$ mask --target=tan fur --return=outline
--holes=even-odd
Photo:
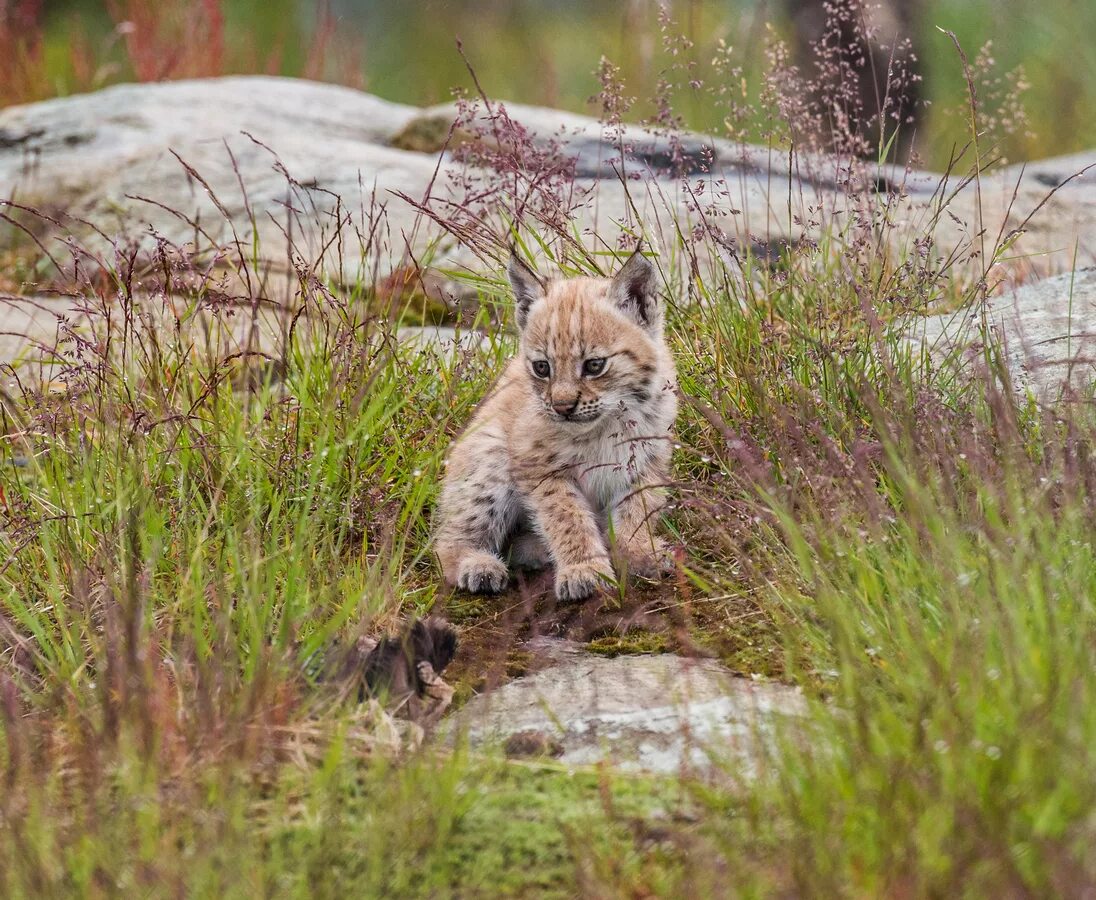
[[[651,265],[637,251],[614,279],[576,278],[543,285],[516,259],[510,264],[521,334],[520,348],[467,428],[451,449],[439,505],[435,546],[448,584],[483,594],[503,590],[509,582],[509,565],[534,568],[554,563],[556,592],[561,600],[586,598],[614,574],[609,551],[631,572],[653,576],[665,567],[664,551],[652,528],[664,503],[660,487],[668,478],[670,435],[677,409],[674,366],[663,336],[663,318]],[[606,359],[603,373],[594,377],[582,368],[587,360]],[[534,363],[549,363],[550,377],[536,377]]]

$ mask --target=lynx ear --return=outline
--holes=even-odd
[[[516,253],[512,252],[508,266],[508,274],[515,296],[515,307],[518,326],[523,329],[527,322],[529,309],[535,301],[545,296],[545,288],[543,284],[524,261],[520,259]]]
[[[638,246],[613,279],[609,289],[609,297],[616,305],[639,325],[649,329],[656,328],[660,321],[656,277],[655,269],[642,253],[642,246]]]

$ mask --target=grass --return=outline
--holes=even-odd
[[[127,800],[121,808],[70,790],[62,805],[79,810],[67,827],[79,830],[79,841],[58,840],[57,806],[36,809],[23,819],[24,852],[5,857],[5,885],[17,896],[124,894],[247,897],[259,895],[338,896],[349,890],[358,896],[563,897],[573,895],[576,857],[593,867],[608,858],[639,885],[648,871],[663,879],[675,864],[669,852],[646,858],[645,838],[634,825],[651,817],[672,822],[691,803],[671,786],[594,772],[574,775],[546,766],[535,767],[422,759],[396,768],[362,760],[352,748],[336,741],[326,752],[316,775],[289,769],[261,786],[247,776],[207,778],[168,799],[137,772],[114,779],[114,792]]]
[[[605,776],[542,772],[427,755],[393,767],[376,727],[356,708],[332,708],[299,675],[303,660],[334,636],[379,626],[401,612],[426,610],[434,600],[437,581],[424,558],[426,512],[448,433],[466,416],[503,348],[474,363],[457,358],[439,374],[437,358],[386,348],[373,323],[353,323],[362,342],[335,352],[313,338],[302,339],[286,380],[242,395],[180,348],[158,347],[131,407],[115,406],[70,378],[66,394],[43,394],[26,410],[53,422],[48,440],[35,439],[30,466],[5,469],[6,546],[15,553],[4,573],[5,687],[9,692],[2,758],[7,775],[0,859],[5,894],[152,892],[242,895],[311,891],[436,896],[458,888],[462,896],[565,895],[574,875],[573,832],[594,818],[608,856],[629,840],[615,806],[657,792],[654,786]],[[105,369],[86,375],[91,385],[110,375]],[[612,819],[601,807],[614,799]],[[645,866],[635,850],[630,866]]]
[[[853,319],[854,296],[824,272],[841,259],[807,247],[795,267],[755,273],[787,326],[767,331],[776,310],[717,297],[677,309],[671,326],[685,395],[672,526],[683,537],[691,576],[656,595],[669,612],[659,628],[621,635],[591,627],[591,650],[613,654],[700,643],[742,672],[780,674],[816,697],[810,746],[789,738],[766,776],[744,789],[544,770],[410,749],[375,712],[333,704],[301,675],[303,659],[327,642],[390,624],[398,614],[450,607],[466,635],[462,695],[481,685],[494,652],[508,655],[501,678],[522,671],[509,648],[529,622],[499,624],[506,602],[441,597],[425,540],[443,450],[509,351],[509,340],[445,357],[397,345],[363,299],[324,303],[284,345],[284,378],[235,389],[223,357],[198,353],[186,337],[222,315],[195,298],[177,331],[133,314],[127,344],[74,357],[61,392],[27,390],[5,402],[3,629],[3,826],[0,859],[5,894],[331,894],[465,896],[720,892],[728,870],[743,894],[791,890],[812,895],[1067,892],[1092,882],[1084,849],[1090,839],[1094,591],[1088,416],[1057,411],[1047,418],[988,381],[976,392],[900,353],[900,316],[880,339]],[[840,356],[818,349],[840,337]]]
[[[746,254],[743,273],[726,263],[713,229],[680,230],[659,258],[673,302],[669,330],[683,397],[668,528],[682,553],[679,577],[658,587],[629,587],[604,608],[556,608],[544,578],[496,600],[449,595],[441,589],[427,541],[444,450],[513,348],[505,287],[495,270],[474,280],[480,312],[458,324],[489,336],[479,348],[436,354],[394,340],[395,326],[424,317],[422,297],[378,315],[379,285],[327,282],[323,258],[307,268],[287,309],[267,312],[252,296],[229,298],[196,273],[206,259],[165,245],[155,259],[70,246],[82,263],[75,275],[32,259],[36,290],[69,290],[97,311],[97,339],[62,330],[45,369],[24,361],[4,369],[0,542],[0,894],[7,896],[790,896],[1080,896],[1093,890],[1096,590],[1096,420],[1080,396],[1043,408],[1016,392],[989,344],[982,372],[959,374],[956,361],[912,352],[904,335],[913,316],[941,304],[976,306],[1008,248],[959,266],[920,245],[891,245],[857,221],[787,250],[776,266]],[[314,652],[430,609],[448,614],[461,628],[462,646],[451,673],[461,698],[525,671],[531,661],[516,641],[549,625],[603,654],[673,650],[714,654],[741,674],[775,677],[803,688],[811,713],[777,739],[753,780],[726,764],[709,779],[630,776],[604,768],[572,772],[426,744],[374,706],[345,703],[308,676]],[[521,197],[527,220],[513,222],[515,179],[470,170],[483,206],[448,212],[474,247],[529,240],[566,273],[587,272],[610,255],[548,218],[558,173]],[[273,339],[254,345],[238,323],[252,315],[277,321]],[[219,259],[246,286],[255,261],[229,246]],[[498,165],[524,166],[520,144]]]

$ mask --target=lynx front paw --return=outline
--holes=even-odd
[[[469,592],[479,594],[495,594],[504,590],[510,581],[507,567],[503,561],[488,554],[476,554],[461,561],[458,571],[457,586]]]
[[[607,586],[612,576],[611,566],[608,560],[597,560],[588,562],[563,566],[557,570],[555,581],[555,592],[560,601],[573,601],[586,599]]]

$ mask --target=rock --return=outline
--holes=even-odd
[[[86,330],[87,317],[73,309],[74,301],[72,297],[49,295],[17,296],[0,294],[0,361],[7,362],[20,360],[32,364],[34,381],[47,381],[53,368],[50,362],[54,356],[54,347],[64,338],[67,329]]]
[[[753,773],[774,736],[776,721],[803,716],[807,704],[796,688],[736,678],[717,662],[674,655],[603,657],[588,653],[572,642],[542,639],[532,642],[532,649],[547,657],[547,667],[472,699],[449,720],[448,739],[462,733],[475,748],[501,745],[508,754],[554,754],[563,764],[578,765],[611,762],[622,768],[664,773],[710,769],[714,759],[729,764],[736,775]]]
[[[709,137],[697,134],[668,135],[653,133],[635,124],[608,129],[595,119],[571,113],[500,101],[492,104],[490,113],[481,103],[464,112],[454,103],[431,107],[410,121],[392,141],[393,145],[416,151],[436,152],[478,142],[494,149],[526,138],[541,151],[553,150],[574,164],[573,175],[581,179],[618,179],[622,176],[696,175],[709,173],[724,165],[735,165],[735,152]]]
[[[102,258],[102,269],[115,263],[117,238],[154,250],[160,238],[203,260],[216,258],[229,283],[286,306],[294,305],[301,283],[315,277],[350,289],[375,287],[395,272],[499,273],[506,249],[498,218],[516,206],[515,198],[491,192],[499,178],[439,152],[458,109],[452,104],[423,111],[337,86],[264,76],[116,86],[100,92],[0,110],[0,197],[61,216],[62,226],[37,221],[38,235],[63,264],[72,258],[66,236]],[[697,271],[703,278],[710,263],[731,260],[734,246],[781,245],[856,221],[880,222],[880,191],[890,192],[882,236],[907,248],[912,236],[934,236],[933,254],[954,258],[953,271],[978,271],[983,236],[1019,234],[1008,255],[1049,274],[1080,264],[1096,262],[1088,236],[1096,230],[1093,177],[1072,180],[1047,201],[1051,188],[1091,160],[1092,154],[1050,160],[964,182],[953,176],[942,193],[936,190],[942,176],[887,167],[847,166],[828,157],[800,155],[790,162],[785,152],[693,134],[671,139],[631,125],[609,130],[590,116],[504,103],[507,115],[548,163],[557,156],[573,163],[576,176],[563,197],[524,196],[521,202],[591,246],[616,247],[623,231],[641,229],[666,266],[693,264],[689,254],[672,252],[679,235],[700,227],[723,236],[698,243]],[[401,294],[422,288],[425,298],[463,309],[474,302],[445,284],[397,280],[393,287]],[[482,109],[463,125],[462,139],[490,145],[508,141]],[[443,218],[464,215],[458,228],[447,230],[423,210]],[[258,277],[239,277],[240,256]],[[941,194],[951,197],[945,213],[938,208]],[[499,208],[484,207],[480,195]]]
[[[106,323],[102,304],[98,298],[64,294],[0,295],[0,361],[15,363],[20,382],[27,387],[45,386],[55,375],[70,366],[89,363],[95,355],[89,344],[102,349]],[[217,314],[209,310],[189,309],[182,320],[162,293],[152,297],[144,293],[133,296],[134,308],[139,311],[145,328],[156,329],[163,338],[181,323],[195,338],[193,359],[211,365],[229,356],[233,383],[240,388],[256,386],[271,377],[276,381],[285,376],[279,357],[284,318],[276,308],[245,309],[233,315]],[[302,317],[300,328],[308,327],[307,317]]]
[[[1039,186],[1045,189],[1059,187],[1064,191],[1074,194],[1087,193],[1087,202],[1096,202],[1096,151],[1088,151],[1038,161],[1010,166],[1002,173],[1005,179]]]
[[[1017,387],[1030,389],[1039,400],[1055,400],[1066,386],[1080,391],[1096,381],[1096,271],[1094,267],[1025,284],[989,299],[984,310],[989,339],[1001,347],[1004,361]],[[914,337],[933,353],[943,355],[957,351],[969,366],[979,365],[985,349],[981,310],[965,310],[954,313],[927,317],[915,328]]]
[[[0,196],[52,213],[63,212],[95,224],[109,236],[146,234],[149,227],[179,246],[192,242],[198,228],[214,243],[232,240],[234,232],[246,244],[257,231],[266,261],[284,268],[287,260],[286,229],[298,228],[294,239],[301,257],[317,254],[338,208],[360,212],[369,206],[376,187],[380,204],[389,202],[391,189],[420,194],[436,169],[433,159],[390,149],[385,144],[418,110],[342,87],[284,78],[232,77],[215,79],[117,86],[98,92],[0,110]],[[402,205],[389,211],[386,231],[375,250],[394,260],[402,256],[401,230],[413,228],[414,211]],[[101,247],[91,229],[76,229],[81,239]],[[291,226],[289,208],[298,210]],[[349,269],[363,264],[359,255]]]
[[[444,358],[448,358],[459,352],[467,352],[481,349],[489,345],[489,338],[479,331],[441,326],[409,326],[397,329],[396,340],[401,344],[421,352],[436,353]]]
[[[7,108],[0,112],[0,196],[38,197],[61,204],[89,191],[103,192],[126,167],[153,161],[167,162],[172,175],[182,174],[177,164],[170,163],[173,148],[186,158],[187,151],[212,142],[223,152],[223,138],[249,133],[258,140],[288,152],[309,148],[321,158],[335,147],[383,144],[419,111],[344,87],[286,78],[248,76],[116,86],[97,92]]]
[[[785,152],[690,132],[672,134],[629,123],[609,126],[590,116],[502,101],[492,101],[490,113],[480,102],[464,108],[453,102],[426,109],[393,138],[392,145],[411,150],[437,152],[478,142],[492,148],[521,139],[514,132],[524,132],[532,144],[542,150],[553,149],[573,163],[575,178],[617,181],[623,176],[634,178],[694,176],[735,179],[747,176],[763,179],[768,190],[779,190],[781,180],[831,190],[848,174],[835,172],[832,158],[802,155],[792,167]],[[907,172],[900,166],[883,166],[863,183],[872,189],[889,184],[901,187],[909,193],[932,193],[941,176],[927,172]]]

